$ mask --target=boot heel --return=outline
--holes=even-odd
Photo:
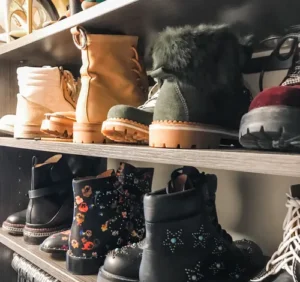
[[[40,131],[41,124],[45,113],[49,112],[49,109],[45,108],[28,100],[24,97],[18,93],[17,97],[17,101],[16,118],[14,130],[14,138],[23,138],[28,139],[45,137],[48,136]]]
[[[105,136],[101,133],[102,123],[93,124],[91,123],[74,123],[73,126],[73,142],[76,143],[106,143]]]
[[[198,149],[218,148],[222,138],[228,138],[237,139],[238,137],[237,133],[224,130],[224,129],[212,126],[206,125],[182,123],[161,123],[157,122],[150,125],[149,130],[149,145],[152,147],[173,148]]]
[[[61,138],[65,138],[72,139],[73,137],[73,126],[74,120],[70,119],[66,117],[53,115],[51,114],[46,114],[41,126],[40,130],[45,133],[49,135]]]
[[[66,256],[66,264],[67,270],[73,274],[78,275],[92,275],[98,272],[98,271],[100,267],[103,263],[104,261],[104,257],[102,258],[92,258],[76,257],[71,255],[69,250]]]

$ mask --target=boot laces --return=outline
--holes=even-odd
[[[79,95],[79,91],[80,87],[79,88],[80,83],[80,81],[79,79],[77,83],[73,76],[71,72],[67,70],[65,70],[61,68],[62,82],[63,83],[65,83],[68,94],[73,102],[76,103]]]
[[[275,274],[279,273],[283,269],[287,271],[293,278],[294,282],[298,281],[296,275],[293,270],[294,263],[300,263],[300,258],[298,254],[300,250],[300,200],[294,198],[287,194],[288,199],[286,206],[288,210],[286,217],[283,224],[284,235],[283,236],[283,240],[279,246],[278,250],[272,256],[266,267],[266,271]]]
[[[156,102],[158,98],[160,90],[158,86],[158,83],[156,83],[151,89],[149,92],[148,99],[144,104],[138,107],[139,109],[154,108],[156,104]]]
[[[139,56],[137,51],[135,47],[131,47],[132,52],[133,50],[134,56],[134,57],[130,59],[134,62],[134,63],[137,68],[132,68],[132,71],[136,73],[138,76],[137,81],[139,82],[139,86],[144,93],[148,92],[147,91],[147,87],[146,86],[147,84],[144,77],[145,77],[144,74],[143,69],[141,65],[139,60]]]

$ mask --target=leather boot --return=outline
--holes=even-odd
[[[146,241],[145,239],[137,244],[132,244],[119,249],[117,249],[109,253],[106,258],[104,264],[101,268],[98,275],[98,282],[139,282],[139,271],[143,254],[143,250],[146,246]],[[191,167],[183,167],[185,168],[178,169],[173,172],[171,176],[172,181],[170,183],[168,189],[174,191],[174,187],[178,188],[182,190],[183,186],[174,185],[176,181],[177,177],[185,177],[186,174],[196,187],[201,191],[204,198],[205,208],[211,222],[222,231],[224,239],[231,242],[232,240],[231,236],[224,230],[222,230],[218,222],[216,207],[215,203],[217,186],[217,177],[213,175],[201,173],[195,168]],[[246,240],[240,240],[234,242],[243,253],[253,267],[259,270],[266,264],[261,250],[254,242]]]
[[[77,105],[76,114],[76,121],[73,128],[74,133],[73,141],[77,143],[102,143],[104,140],[101,130],[102,122],[106,119],[109,109],[113,106],[119,104],[127,104],[133,106],[137,106],[141,104],[146,100],[148,87],[148,82],[145,72],[141,66],[136,48],[137,48],[138,38],[134,36],[114,35],[88,34],[82,27],[76,27],[71,30],[75,45],[80,49],[82,54],[81,83],[81,89]]]
[[[14,138],[35,138],[44,137],[48,136],[40,131],[42,122],[46,113],[74,111],[76,103],[74,96],[76,93],[74,84],[75,84],[73,76],[67,71],[65,71],[57,67],[45,67],[41,68],[33,67],[22,67],[17,69],[19,89],[20,92],[17,96],[17,100],[16,119],[14,129]]]
[[[23,235],[23,231],[25,226],[26,220],[26,210],[22,210],[24,211],[17,212],[11,215],[4,221],[2,226],[3,230],[7,231],[9,234],[14,235]]]
[[[138,196],[143,191],[150,190],[152,179],[153,169],[139,169],[123,163],[115,176],[113,171],[104,172],[100,176],[73,180],[74,197],[75,199],[74,216],[69,243],[69,250],[67,254],[67,269],[71,272],[78,275],[87,275],[97,273],[106,255],[110,250],[124,246],[131,242],[137,242],[144,236],[145,230],[144,223],[141,212],[141,197]],[[138,195],[134,192],[139,191]]]
[[[249,93],[244,90],[242,72],[248,53],[246,52],[247,48],[239,44],[239,40],[227,26],[211,26],[201,25],[196,27],[187,26],[178,28],[168,28],[160,34],[153,47],[153,71],[151,75],[160,81],[161,88],[154,112],[153,121],[149,128],[149,145],[153,147],[180,148],[218,148],[222,138],[238,140],[238,128],[241,117],[247,110],[250,103]]]
[[[253,282],[290,282],[299,281],[300,277],[299,246],[300,219],[299,215],[300,207],[300,184],[291,186],[290,192],[287,196],[287,201],[286,206],[288,210],[283,226],[283,240],[280,244],[276,252],[272,256],[264,270],[251,280]]]
[[[46,239],[45,239],[43,243],[41,244],[40,249],[41,250],[47,253],[58,254],[60,253],[65,254],[68,250],[68,243],[71,230],[68,230],[57,233],[56,233],[50,236]]]
[[[146,225],[146,245],[143,250],[142,260],[139,277],[142,282],[161,282],[170,281],[174,282],[191,281],[223,281],[221,282],[241,281],[245,282],[258,270],[249,265],[248,259],[227,237],[223,230],[217,226],[210,220],[206,210],[205,199],[201,190],[196,188],[194,183],[190,181],[188,176],[179,175],[174,181],[175,187],[183,187],[183,189],[166,189],[156,192],[148,194],[144,197],[144,206]]]

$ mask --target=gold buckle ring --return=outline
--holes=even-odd
[[[87,34],[86,30],[82,27],[81,26],[77,26],[71,29],[71,33],[73,34],[73,40],[76,47],[81,50],[86,49],[87,45]]]

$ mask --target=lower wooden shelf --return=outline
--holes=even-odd
[[[23,237],[19,236],[13,236],[9,235],[0,228],[0,243],[1,243],[9,248],[32,263],[62,282],[97,282],[97,275],[89,276],[77,276],[73,275],[66,270],[65,261],[63,258],[59,259],[55,259],[49,254],[43,252],[39,250],[39,246],[28,245],[23,241]]]

